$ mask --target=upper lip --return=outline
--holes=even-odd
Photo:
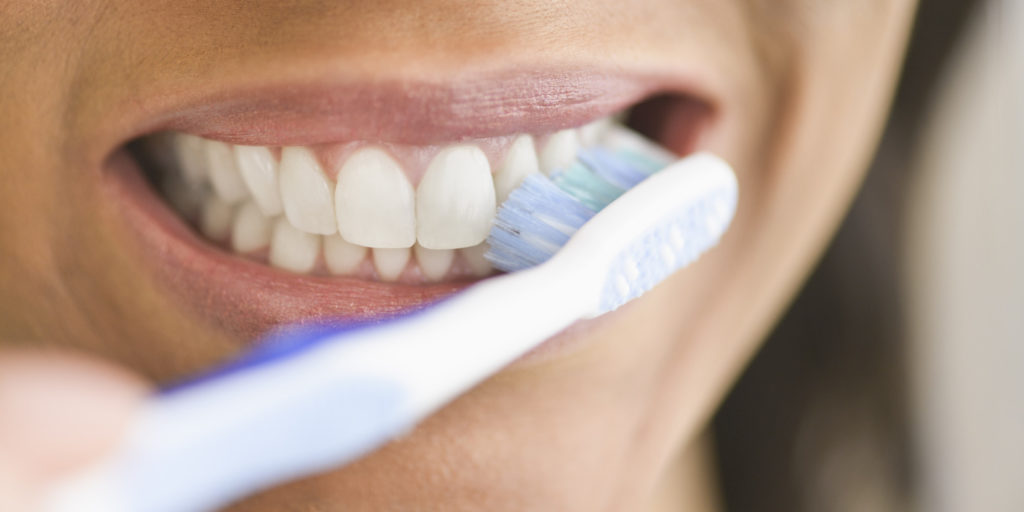
[[[385,77],[366,80],[343,77],[317,81],[261,83],[229,83],[202,91],[151,94],[148,98],[140,98],[139,118],[120,126],[131,126],[131,131],[118,136],[121,144],[145,134],[165,130],[181,131],[236,144],[279,146],[361,141],[424,145],[523,133],[541,134],[579,125],[612,114],[657,93],[684,93],[714,107],[716,103],[695,74],[616,73],[592,69],[569,70],[509,70],[464,76],[444,82],[418,81]]]

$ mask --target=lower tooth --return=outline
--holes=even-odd
[[[248,201],[241,205],[235,215],[231,237],[233,250],[240,253],[247,253],[267,246],[270,242],[272,225],[271,220],[266,217],[254,202]]]
[[[484,257],[489,248],[488,243],[484,243],[474,246],[460,249],[461,254],[475,276],[485,276],[489,275],[493,272],[493,268],[490,263]]]
[[[328,269],[332,274],[343,275],[350,274],[354,272],[366,257],[367,248],[363,246],[352,244],[348,242],[338,235],[329,235],[323,237],[323,247],[325,262]]]
[[[238,171],[232,147],[225,143],[217,141],[207,140],[205,144],[206,163],[211,183],[216,193],[224,200],[230,203],[234,203],[248,196],[248,190]]]
[[[207,237],[212,240],[219,241],[226,239],[230,232],[234,214],[234,210],[232,206],[218,197],[214,194],[210,193],[202,201],[199,214],[199,227],[201,232]]]
[[[273,266],[299,273],[308,273],[314,268],[320,248],[320,236],[304,232],[292,226],[287,220],[282,218],[277,221],[273,229],[270,245],[269,261]]]
[[[378,274],[381,280],[388,281],[393,281],[398,279],[407,265],[411,255],[410,249],[406,248],[391,249],[375,248],[373,251],[373,261]]]
[[[454,258],[455,250],[434,250],[425,248],[417,244],[414,249],[418,265],[425,279],[429,281],[438,281],[444,278],[448,271]]]

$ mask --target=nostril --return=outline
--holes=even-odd
[[[699,141],[698,135],[712,119],[713,109],[705,102],[689,96],[676,94],[664,94],[651,97],[634,106],[630,111],[627,121],[628,126],[678,155],[685,155],[694,151]]]

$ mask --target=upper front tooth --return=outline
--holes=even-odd
[[[207,168],[214,191],[226,202],[235,203],[246,197],[248,193],[246,186],[240,176],[236,165],[232,148],[228,144],[218,141],[206,140],[205,147]]]
[[[338,229],[343,238],[351,243],[373,248],[409,248],[416,242],[416,224],[413,188],[398,163],[382,150],[375,148],[363,148],[351,155],[339,171],[335,196]]]
[[[282,151],[279,177],[280,193],[284,212],[289,222],[295,227],[305,232],[319,234],[334,234],[337,230],[330,183],[313,153],[308,149],[300,147],[284,147]]]
[[[552,172],[566,168],[575,161],[576,154],[580,146],[579,137],[575,129],[567,129],[552,134],[547,141],[540,155],[540,162],[541,168],[545,173],[550,175]]]
[[[526,176],[539,170],[539,165],[532,137],[528,135],[522,135],[515,140],[508,151],[501,167],[494,176],[493,180],[498,204],[503,203],[511,192],[520,185]]]
[[[431,161],[418,187],[416,197],[417,229],[417,241],[424,247],[430,249],[453,249],[475,245],[486,239],[495,211],[495,191],[487,157],[477,146],[461,145],[444,149]]]
[[[234,146],[235,159],[241,176],[257,205],[265,216],[272,217],[282,213],[282,208],[278,185],[277,164],[270,150],[262,146]]]

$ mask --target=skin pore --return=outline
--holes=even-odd
[[[196,372],[238,351],[253,333],[196,310],[215,305],[185,300],[157,279],[109,186],[111,155],[143,126],[157,124],[169,105],[190,103],[255,83],[332,81],[446,84],[482,74],[532,69],[638,70],[658,74],[696,67],[717,111],[717,123],[701,144],[734,164],[742,194],[736,220],[720,245],[694,265],[619,312],[572,329],[452,403],[406,437],[346,468],[267,491],[237,506],[237,510],[636,510],[645,506],[672,458],[685,451],[826,243],[861,179],[884,118],[915,5],[912,0],[811,0],[467,1],[308,1],[264,2],[101,1],[0,3],[0,155],[0,197],[8,212],[0,218],[0,348],[57,347],[82,351],[117,363],[158,384]],[[345,123],[368,123],[361,112]]]

